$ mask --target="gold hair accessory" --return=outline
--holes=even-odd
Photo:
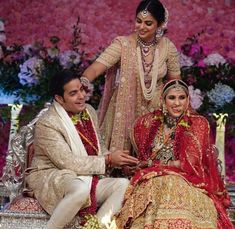
[[[146,18],[149,14],[149,13],[146,9],[140,12],[140,13],[143,18]]]
[[[147,5],[144,10],[140,12],[140,13],[143,18],[145,18],[150,14],[148,10],[149,4],[150,6],[151,0]]]
[[[175,89],[178,91],[180,90],[184,90],[188,96],[189,92],[188,91],[188,87],[186,83],[185,84],[182,80],[174,79],[176,80],[172,80],[165,84],[165,86],[163,88],[162,97],[164,98],[170,89],[174,88]]]
[[[182,90],[182,87],[179,83],[179,81],[176,81],[176,84],[172,87],[178,91]]]

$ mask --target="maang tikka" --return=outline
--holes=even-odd
[[[149,15],[149,12],[146,10],[144,10],[140,12],[142,17],[145,18]]]
[[[140,12],[141,16],[144,18],[145,18],[150,14],[148,10],[148,8],[151,2],[149,2],[143,11]]]

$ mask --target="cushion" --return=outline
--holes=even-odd
[[[41,207],[39,203],[35,198],[27,197],[19,196],[21,197],[18,197],[8,206],[6,210],[9,211],[17,212],[32,213],[45,213],[45,212],[42,207]]]

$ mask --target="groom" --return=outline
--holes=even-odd
[[[76,214],[83,215],[96,213],[98,218],[102,223],[105,218],[110,219],[121,207],[124,194],[129,183],[127,179],[123,178],[112,178],[104,176],[111,167],[121,167],[127,165],[136,165],[139,161],[124,151],[118,150],[114,152],[109,152],[105,147],[100,136],[98,128],[96,112],[91,106],[85,103],[85,99],[86,93],[77,73],[67,70],[63,70],[52,78],[50,85],[51,94],[54,98],[54,102],[46,113],[38,120],[35,130],[34,144],[35,152],[30,173],[26,178],[28,187],[32,189],[35,196],[41,205],[51,216],[46,227],[51,229],[58,228],[62,228],[72,220]]]

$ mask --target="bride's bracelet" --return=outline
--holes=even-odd
[[[86,91],[90,94],[92,94],[94,89],[93,83],[92,85],[89,80],[84,76],[81,76],[80,79],[81,84],[83,85]]]
[[[147,164],[148,167],[152,167],[153,163],[153,160],[152,159],[148,159]]]

